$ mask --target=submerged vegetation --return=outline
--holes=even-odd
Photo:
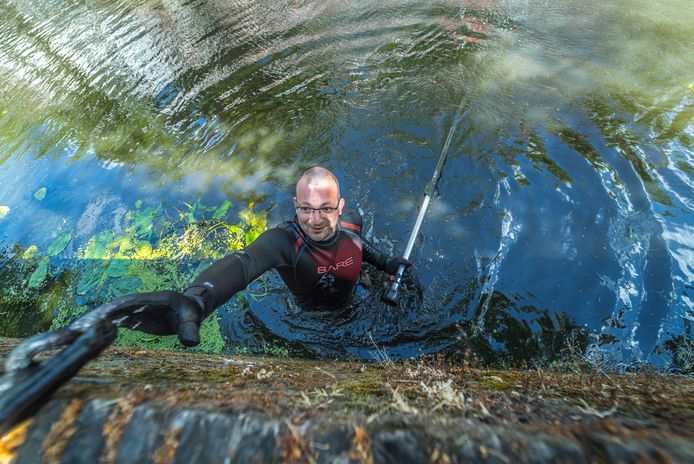
[[[182,208],[168,208],[162,203],[149,206],[138,200],[125,217],[125,227],[121,233],[105,228],[81,244],[73,244],[73,233],[61,233],[46,247],[16,245],[0,251],[2,287],[0,293],[1,334],[6,336],[23,337],[42,331],[59,329],[98,305],[127,294],[173,289],[182,290],[210,262],[251,243],[267,226],[266,213],[254,211],[252,202],[238,213],[239,222],[233,223],[225,221],[232,205],[229,200],[215,206],[207,206],[198,201],[193,204],[184,204]],[[183,348],[175,336],[154,336],[127,329],[120,329],[116,345],[169,349]],[[210,317],[201,326],[201,344],[197,349],[207,352],[221,352],[224,344],[216,318]]]

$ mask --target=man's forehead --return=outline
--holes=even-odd
[[[334,183],[326,183],[302,185],[300,183],[297,187],[296,197],[298,202],[303,203],[312,203],[320,205],[327,204],[333,205],[338,199],[337,188]]]
[[[337,186],[335,182],[329,177],[324,178],[320,179],[312,178],[314,179],[304,179],[300,180],[297,184],[296,189],[297,194],[304,193],[310,193],[314,192],[319,193],[324,193],[328,194],[337,191]]]

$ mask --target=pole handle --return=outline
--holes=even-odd
[[[383,296],[383,300],[387,303],[394,306],[397,305],[398,294],[400,285],[406,268],[405,264],[401,264],[398,268],[393,281]]]

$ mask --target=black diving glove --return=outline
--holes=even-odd
[[[410,276],[413,269],[413,264],[409,261],[404,258],[400,257],[392,257],[387,259],[385,264],[384,269],[389,275],[394,276],[397,272],[401,264],[406,266],[404,271],[403,278],[407,278]]]
[[[188,347],[198,345],[200,341],[199,329],[202,321],[207,314],[206,301],[192,288],[183,293],[168,291],[152,292],[133,295],[142,297],[144,305],[136,310],[118,325],[156,335],[170,335],[177,334],[182,344]]]

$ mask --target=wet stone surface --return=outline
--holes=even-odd
[[[349,362],[323,362],[281,358],[232,357],[112,348],[88,365],[30,420],[21,444],[5,451],[15,454],[17,463],[58,462],[186,463],[191,462],[367,462],[371,463],[468,462],[694,462],[692,397],[694,378],[652,375],[619,375],[601,372],[492,371],[458,366],[433,358],[385,365]],[[1,339],[3,355],[18,341]]]
[[[161,447],[164,442],[164,435],[170,414],[158,409],[144,405],[136,408],[127,425],[118,450],[118,459],[123,462],[146,462]]]

